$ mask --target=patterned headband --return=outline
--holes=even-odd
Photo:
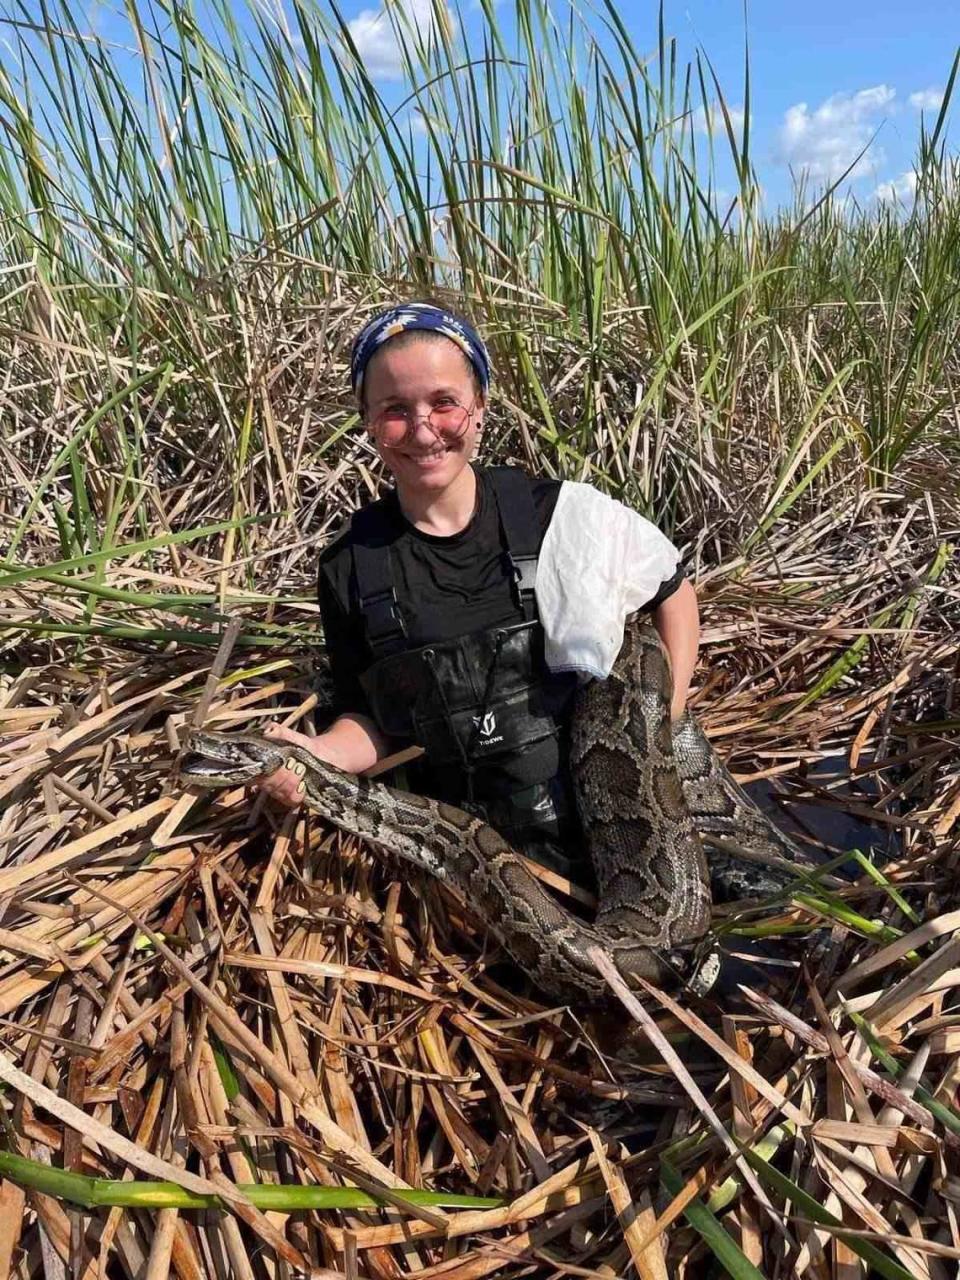
[[[354,340],[351,353],[351,382],[354,393],[359,396],[366,368],[373,356],[384,343],[404,332],[416,330],[439,333],[453,341],[466,355],[474,369],[483,392],[487,392],[491,372],[489,356],[485,344],[473,327],[443,309],[430,304],[413,302],[396,306],[374,316],[363,328]]]

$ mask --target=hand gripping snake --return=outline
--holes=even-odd
[[[620,654],[608,679],[591,681],[576,693],[571,736],[571,769],[581,823],[598,882],[598,911],[592,926],[563,907],[531,872],[523,858],[480,818],[440,802],[341,771],[298,746],[257,736],[192,732],[178,767],[183,782],[211,789],[254,782],[285,766],[299,775],[304,805],[341,829],[401,857],[460,891],[468,906],[542,990],[563,1001],[588,1005],[605,1001],[609,988],[589,956],[593,946],[606,951],[628,983],[635,975],[658,983],[671,975],[692,979],[695,969],[693,944],[709,927],[712,883],[724,896],[756,897],[782,891],[790,875],[723,853],[705,860],[700,835],[725,837],[762,861],[804,862],[803,855],[750,800],[725,769],[691,713],[670,725],[670,667],[655,630],[649,626],[628,626]],[[694,990],[708,986],[717,963],[713,957],[698,970]]]

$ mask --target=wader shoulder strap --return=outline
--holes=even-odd
[[[529,479],[521,469],[512,467],[493,467],[489,472],[497,504],[500,522],[507,545],[507,556],[513,573],[516,598],[526,620],[532,620],[538,617],[535,594],[538,558],[541,535],[538,517]]]
[[[375,510],[367,508],[354,513],[351,523],[353,539],[351,548],[359,608],[364,622],[367,640],[376,660],[406,648],[406,633],[398,607],[393,578],[390,549],[383,537],[379,515]]]

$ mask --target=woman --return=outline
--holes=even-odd
[[[528,855],[578,881],[591,878],[581,855],[565,765],[567,731],[576,679],[607,675],[619,648],[625,614],[646,608],[672,661],[674,719],[683,711],[699,645],[696,593],[677,567],[678,552],[647,520],[588,486],[527,477],[517,469],[476,467],[471,463],[487,407],[490,367],[485,345],[469,321],[431,303],[411,303],[377,314],[356,337],[350,376],[365,426],[396,485],[387,496],[361,509],[320,559],[319,596],[339,712],[329,729],[314,737],[273,725],[266,733],[299,744],[347,772],[359,773],[412,742],[426,750],[407,776],[410,788],[480,813]],[[288,806],[299,804],[296,776],[282,770],[263,784],[270,795]]]

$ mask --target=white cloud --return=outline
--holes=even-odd
[[[905,172],[898,177],[879,184],[873,193],[875,198],[880,201],[908,204],[912,202],[917,186],[918,179],[915,171],[911,170]]]
[[[911,93],[908,100],[911,106],[920,111],[939,112],[943,99],[943,89],[932,87],[927,89]]]
[[[371,78],[386,79],[400,79],[402,75],[402,63],[400,47],[395,30],[397,24],[402,30],[407,26],[422,39],[427,40],[435,26],[432,0],[388,0],[393,13],[387,13],[385,4],[377,8],[363,9],[347,26],[360,59]],[[445,0],[443,7],[447,23],[452,26],[452,18]]]
[[[719,103],[711,102],[705,110],[703,105],[696,108],[693,113],[693,126],[696,131],[702,133],[726,134],[726,124],[723,111]],[[734,106],[728,105],[727,109],[734,132],[742,131],[745,113],[742,105]]]
[[[833,181],[839,178],[870,140],[886,111],[891,108],[895,97],[895,90],[887,85],[879,85],[851,93],[837,93],[828,98],[812,111],[805,101],[794,105],[786,111],[780,133],[778,159],[814,181]],[[883,163],[885,157],[881,148],[874,143],[868,155],[863,156],[851,173],[851,178],[862,177],[868,169]]]
[[[428,117],[420,108],[413,108],[410,112],[408,118],[408,123],[411,131],[414,135],[425,136],[429,135],[428,121]],[[430,116],[429,121],[436,127],[438,122],[435,116]]]
[[[103,24],[105,16],[101,0],[91,0],[91,3],[87,6],[85,14],[86,20],[86,26],[88,34],[93,35],[98,34]]]

